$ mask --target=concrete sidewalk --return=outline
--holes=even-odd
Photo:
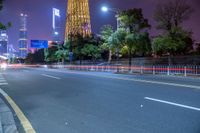
[[[19,133],[16,126],[14,119],[13,114],[9,107],[8,106],[3,100],[0,96],[0,133]]]

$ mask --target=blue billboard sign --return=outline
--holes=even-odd
[[[48,41],[46,40],[31,40],[31,48],[48,48]]]

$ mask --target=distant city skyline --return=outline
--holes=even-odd
[[[15,48],[18,48],[19,31],[20,23],[20,14],[25,12],[28,16],[28,30],[29,28],[28,37],[29,40],[34,39],[52,40],[52,8],[56,8],[60,10],[61,17],[62,39],[64,39],[64,35],[65,27],[66,16],[67,0],[36,0],[32,1],[24,0],[16,0],[14,1],[10,0],[6,0],[4,4],[4,9],[0,13],[0,21],[6,22],[11,21],[13,26],[8,30],[9,43],[14,45]],[[113,8],[125,9],[128,8],[142,8],[144,11],[144,15],[149,21],[152,26],[150,31],[152,36],[156,35],[160,32],[155,29],[156,24],[153,19],[153,15],[155,8],[156,4],[163,1],[159,0],[139,0],[141,1],[135,0],[124,0],[123,2],[120,0],[90,0],[90,11],[91,15],[92,33],[99,33],[100,27],[106,24],[112,24],[116,29],[116,21],[113,13],[108,13],[106,14],[101,12],[101,6],[106,5]],[[200,0],[188,0],[188,3],[194,8],[194,12],[189,20],[183,23],[187,30],[192,30],[194,34],[193,34],[195,41],[200,41],[200,25],[199,27],[200,19],[199,15],[200,13]]]

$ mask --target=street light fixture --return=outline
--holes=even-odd
[[[120,25],[118,17],[118,15],[120,12],[120,10],[115,8],[109,8],[105,6],[101,6],[103,7],[101,8],[102,12],[110,12],[108,11],[115,13],[115,15],[117,22],[117,29],[118,29]]]
[[[104,6],[100,9],[104,12],[108,12],[108,8],[105,6]]]
[[[101,8],[102,12],[109,12],[107,11],[114,12],[115,13],[115,17],[117,22],[117,28],[118,30],[120,26],[120,22],[118,17],[120,12],[120,10],[115,8],[109,8],[105,6],[104,6]],[[117,57],[117,66],[119,63],[119,51],[118,47],[116,51]],[[119,71],[117,67],[117,73]]]

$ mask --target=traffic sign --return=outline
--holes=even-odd
[[[46,40],[31,40],[31,48],[48,48],[48,41]]]

